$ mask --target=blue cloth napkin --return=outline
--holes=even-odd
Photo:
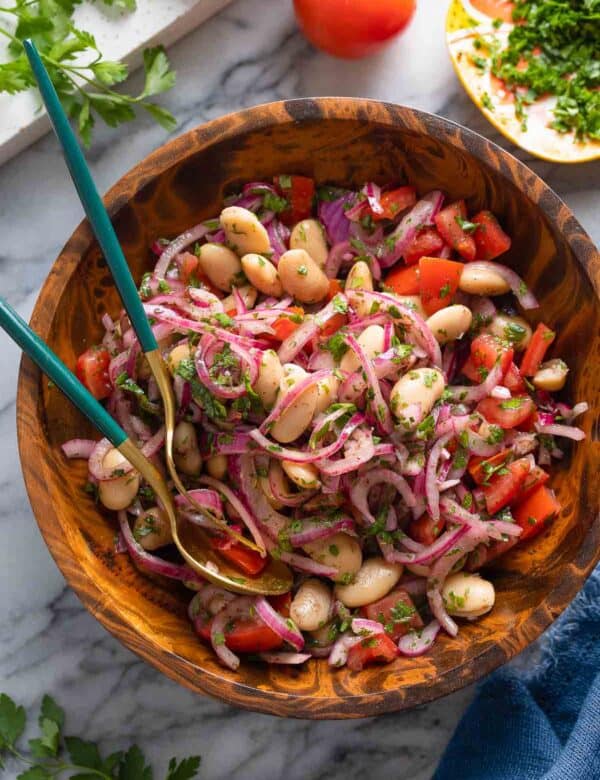
[[[442,758],[433,780],[600,780],[600,566],[588,580],[583,590],[561,617],[527,653],[486,679],[458,727]]]

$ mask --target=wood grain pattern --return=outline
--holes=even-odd
[[[600,396],[600,259],[588,236],[558,197],[530,170],[491,142],[446,120],[407,108],[365,100],[319,98],[266,105],[218,119],[177,138],[140,163],[107,194],[106,202],[136,278],[152,265],[148,247],[157,236],[171,237],[219,210],[224,194],[243,182],[286,172],[304,173],[324,182],[358,186],[368,179],[384,182],[407,179],[423,192],[439,186],[453,198],[465,197],[471,209],[486,207],[498,214],[514,240],[508,261],[525,277],[543,303],[535,316],[559,330],[555,353],[567,357],[571,368],[566,395],[596,407],[582,419],[588,438],[568,453],[552,480],[564,507],[562,516],[544,535],[499,562],[495,574],[497,605],[491,614],[473,625],[463,625],[457,638],[442,637],[430,655],[356,673],[343,669],[332,672],[324,661],[312,662],[300,670],[244,664],[236,674],[220,668],[211,651],[195,639],[184,613],[190,593],[140,575],[127,557],[113,555],[114,518],[100,511],[82,491],[85,465],[63,459],[59,446],[68,437],[94,434],[87,424],[26,358],[22,361],[18,400],[18,432],[22,463],[30,499],[41,530],[58,566],[88,609],[128,647],[182,685],[246,708],[291,717],[336,718],[370,716],[418,705],[458,689],[501,665],[533,641],[571,601],[600,556],[600,454],[597,401]],[[32,326],[71,367],[78,353],[101,336],[100,316],[106,308],[114,316],[120,305],[110,277],[86,222],[79,225],[50,272],[33,313]]]

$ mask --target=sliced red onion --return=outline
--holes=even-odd
[[[348,240],[334,244],[330,250],[326,261],[324,270],[329,279],[336,278],[344,262],[347,262],[354,257],[354,252],[352,246]]]
[[[268,476],[270,493],[275,500],[284,506],[291,507],[300,506],[315,494],[317,490],[303,490],[291,493],[284,493],[280,488],[283,475],[283,470],[279,462],[272,458],[269,468]]]
[[[278,356],[281,363],[287,363],[294,359],[303,348],[313,339],[317,336],[319,329],[318,325],[313,317],[306,317],[302,324],[282,342],[278,352]]]
[[[427,586],[426,580],[422,577],[417,577],[404,575],[398,584],[398,587],[405,591],[409,595],[412,597],[416,597],[425,595]]]
[[[330,521],[326,519],[314,518],[306,518],[300,521],[302,526],[301,529],[290,534],[289,538],[290,544],[294,547],[300,547],[318,540],[326,539],[341,531],[348,533],[354,533],[355,529],[355,524],[353,519],[347,515],[343,514]]]
[[[468,305],[474,316],[475,321],[479,320],[483,323],[487,324],[492,321],[497,312],[496,306],[490,298],[483,296],[471,296]]]
[[[239,334],[232,333],[222,328],[218,328],[204,322],[200,322],[180,316],[175,312],[162,306],[153,306],[148,304],[144,304],[144,310],[148,316],[169,324],[177,329],[186,332],[192,331],[197,333],[213,335],[220,341],[226,342],[232,345],[235,344],[241,347],[250,348],[256,347],[260,349],[265,346],[265,342],[257,339],[253,339]]]
[[[96,440],[82,439],[71,439],[62,444],[61,448],[66,457],[70,459],[75,459],[79,458],[88,460],[97,444]]]
[[[502,442],[495,444],[490,444],[480,435],[476,433],[469,428],[466,428],[467,448],[471,454],[479,456],[488,457],[497,453],[503,448]]]
[[[372,413],[376,421],[377,428],[384,434],[390,434],[394,426],[389,407],[383,397],[377,376],[371,360],[367,355],[364,349],[353,335],[347,334],[345,338],[347,344],[354,352],[365,372],[367,381],[373,396],[368,402]]]
[[[493,398],[503,400],[511,398],[511,393],[509,389],[503,386],[497,385],[490,391],[490,396]]]
[[[176,238],[163,250],[155,267],[154,272],[154,276],[159,279],[163,279],[171,262],[176,256],[193,243],[201,239],[207,234],[209,230],[204,223],[200,223],[181,234]]]
[[[348,447],[353,440],[357,443],[352,452],[347,452],[344,458],[333,460],[330,459],[320,460],[316,464],[322,474],[330,478],[336,477],[356,471],[357,468],[372,461],[375,455],[375,448],[372,433],[370,429],[357,428],[353,435],[352,439],[348,439]]]
[[[212,394],[219,398],[232,399],[239,398],[247,393],[246,384],[242,381],[237,385],[232,386],[221,384],[213,379],[210,370],[216,353],[219,349],[219,340],[208,335],[202,337],[199,347],[195,354],[195,362],[197,373],[204,386],[208,388]],[[247,373],[249,385],[253,385],[257,381],[260,364],[260,359],[259,355],[232,341],[229,346],[231,350],[238,358],[241,366],[239,371],[240,377]]]
[[[439,503],[439,489],[437,483],[437,472],[439,461],[443,450],[454,434],[446,434],[437,440],[431,450],[427,462],[425,476],[425,491],[428,511],[433,520],[437,522],[440,516]]]
[[[419,631],[412,631],[401,637],[398,643],[398,648],[401,654],[408,657],[417,657],[426,653],[432,646],[441,628],[440,624],[437,620],[433,620],[423,629]]]
[[[329,242],[333,245],[348,240],[350,233],[350,222],[347,216],[347,210],[354,205],[358,197],[356,193],[352,192],[347,192],[339,198],[333,201],[319,201],[318,210],[318,216],[320,220],[324,225]]]
[[[195,507],[199,506],[214,515],[224,517],[224,511],[222,502],[219,494],[216,490],[204,489],[196,489],[188,491],[187,495],[179,495],[175,496],[175,504],[181,508],[185,508],[191,506],[187,496],[193,500]]]
[[[355,482],[350,491],[350,498],[354,506],[364,517],[369,524],[373,524],[375,519],[370,510],[368,504],[368,496],[371,488],[378,484],[385,483],[393,485],[400,494],[406,505],[409,507],[415,506],[415,497],[408,484],[404,478],[395,472],[388,469],[376,468],[368,472],[362,477]]]
[[[104,438],[96,442],[89,458],[88,464],[89,472],[97,481],[107,481],[115,478],[114,474],[115,468],[108,469],[103,466],[103,462],[106,455],[113,447],[112,443],[108,439]],[[121,476],[134,468],[128,461],[124,461],[119,470]]]
[[[309,359],[308,366],[308,371],[329,370],[333,370],[335,367],[335,363],[332,352],[318,349],[313,351]]]
[[[481,384],[473,386],[448,386],[447,390],[452,400],[469,403],[477,402],[489,396],[493,388],[497,386],[504,376],[504,372],[501,364],[497,363],[490,371],[486,379]]]
[[[578,416],[588,411],[589,407],[586,402],[580,402],[571,409],[566,405],[561,403],[557,405],[560,413],[563,418],[568,422],[570,422]]]
[[[289,229],[277,219],[273,219],[267,226],[267,232],[269,237],[272,253],[271,259],[276,266],[280,257],[287,251],[290,234]]]
[[[319,577],[325,577],[331,579],[335,579],[339,574],[339,569],[319,563],[311,558],[296,553],[282,552],[279,556],[281,560],[289,565],[293,568],[299,571]]]
[[[269,664],[292,665],[299,665],[312,658],[314,654],[308,653],[274,652],[263,652],[259,654],[259,658]]]
[[[239,619],[250,619],[254,613],[255,597],[240,596],[232,601],[213,618],[210,633],[211,644],[216,655],[223,664],[234,671],[239,667],[240,663],[239,657],[226,647],[226,628],[229,622]]]
[[[436,422],[435,433],[436,436],[442,436],[451,433],[457,436],[465,430],[473,423],[470,415],[457,415],[448,417],[444,415],[440,414]],[[445,408],[450,409],[449,405],[445,405]]]
[[[329,665],[336,668],[343,667],[347,662],[349,650],[354,646],[363,641],[363,637],[354,635],[348,633],[340,636],[334,644],[328,659]]]
[[[206,581],[187,565],[172,563],[149,553],[136,541],[130,528],[126,512],[121,510],[118,514],[121,535],[131,558],[138,566],[146,571],[176,580],[201,583]]]
[[[249,531],[255,542],[263,554],[266,548],[264,540],[258,528],[258,525],[255,517],[245,504],[234,492],[234,491],[222,482],[211,477],[207,476],[201,476],[198,481],[202,484],[208,485],[218,492],[233,508]]]
[[[112,358],[108,366],[108,373],[109,379],[114,388],[117,377],[125,371],[127,366],[131,350],[127,349]]]
[[[385,628],[383,624],[378,621],[362,618],[353,618],[351,622],[351,628],[354,633],[363,637],[373,635],[381,634],[385,632]]]
[[[444,197],[442,191],[434,190],[426,195],[420,200],[415,205],[402,219],[389,238],[393,238],[394,242],[393,248],[385,253],[379,259],[382,268],[388,268],[396,263],[402,256],[420,228],[433,223],[433,218],[440,210]],[[386,246],[392,241],[386,240]]]
[[[489,271],[495,273],[503,278],[509,286],[523,308],[527,310],[538,308],[539,304],[536,298],[516,272],[504,265],[499,263],[488,261],[476,261],[469,264],[469,267],[473,270]]]
[[[277,612],[267,600],[263,596],[259,596],[256,600],[255,605],[256,612],[263,622],[274,632],[298,651],[302,650],[305,643],[303,635],[294,623],[290,618],[285,618]]]
[[[516,523],[496,520],[486,522],[490,538],[503,541],[505,536],[512,537],[519,537],[522,533],[523,529],[518,525]]]
[[[584,431],[574,426],[558,424],[546,425],[541,425],[537,422],[535,426],[538,433],[546,435],[562,437],[571,439],[575,441],[580,441],[586,438],[586,435]]]

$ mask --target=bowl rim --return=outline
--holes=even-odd
[[[190,689],[249,710],[298,718],[324,719],[368,717],[409,708],[429,702],[453,692],[493,671],[530,645],[568,606],[600,559],[600,512],[596,513],[574,559],[568,563],[572,576],[563,577],[523,622],[524,644],[512,642],[508,636],[489,645],[468,662],[469,675],[465,680],[464,667],[453,668],[432,683],[426,680],[406,688],[343,696],[318,696],[278,691],[266,691],[238,681],[226,679],[199,666],[145,637],[141,643],[139,633],[117,604],[111,602],[79,565],[66,539],[50,530],[58,521],[51,505],[40,506],[38,499],[39,472],[28,448],[32,445],[42,459],[44,435],[40,414],[40,371],[24,356],[20,364],[17,399],[17,431],[20,459],[29,500],[42,535],[57,566],[89,612],[124,645],[172,679]],[[445,143],[454,143],[484,166],[490,167],[526,194],[538,187],[540,195],[534,202],[554,226],[561,211],[560,226],[569,247],[590,280],[596,295],[600,300],[600,259],[591,239],[559,196],[537,175],[506,150],[473,131],[443,117],[405,106],[369,99],[324,97],[271,102],[224,115],[194,128],[160,146],[122,176],[103,197],[110,214],[114,214],[151,181],[215,141],[237,136],[241,127],[245,133],[283,124],[322,119],[353,120],[360,119],[412,130],[411,119],[421,124],[427,133]],[[83,220],[63,247],[41,289],[31,317],[31,326],[47,340],[53,314],[46,300],[50,288],[54,295],[61,295],[86,248],[95,241],[87,220]]]

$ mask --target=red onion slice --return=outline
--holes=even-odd
[[[71,439],[62,444],[61,448],[66,457],[70,459],[89,459],[97,444],[96,440],[82,439]]]
[[[540,425],[536,423],[536,431],[540,434],[562,437],[571,439],[575,441],[580,441],[586,438],[586,435],[584,431],[574,426],[558,424],[546,425]]]
[[[126,513],[121,510],[118,514],[120,529],[123,540],[129,554],[133,561],[143,570],[175,580],[199,583],[205,583],[205,580],[187,565],[171,563],[149,553],[136,541],[130,528]]]
[[[291,619],[292,618],[285,618],[277,612],[267,600],[262,595],[256,599],[255,606],[256,612],[263,622],[274,632],[298,651],[303,649],[305,643],[303,635]]]
[[[377,376],[373,366],[373,363],[355,337],[348,333],[345,338],[347,344],[354,352],[361,364],[365,372],[368,385],[371,389],[373,397],[368,402],[370,407],[378,428],[383,434],[389,434],[393,429],[393,423],[389,407],[383,397]]]
[[[454,434],[446,434],[437,440],[433,446],[428,457],[425,475],[425,492],[428,512],[433,520],[437,522],[440,516],[439,505],[440,497],[437,482],[438,477],[437,472],[439,461],[443,450]]]
[[[294,404],[301,395],[308,389],[326,377],[330,376],[330,371],[318,371],[305,377],[299,381],[277,402],[269,415],[261,424],[258,430],[263,434],[269,431],[271,426],[277,421],[290,406]]]
[[[154,276],[159,279],[164,279],[166,273],[171,262],[176,256],[193,243],[203,238],[209,231],[204,223],[200,223],[181,234],[176,238],[163,250],[155,267],[154,272]]]
[[[250,619],[253,614],[255,602],[255,597],[239,596],[219,612],[214,618],[211,626],[210,635],[211,644],[216,655],[223,664],[234,671],[240,666],[240,658],[230,650],[226,645],[226,628],[229,622],[240,618],[245,619]]]
[[[340,635],[334,644],[329,655],[328,662],[330,666],[338,668],[344,666],[347,662],[349,650],[354,646],[363,641],[363,637],[349,634]]]
[[[468,264],[472,270],[489,271],[495,273],[503,278],[510,287],[521,305],[526,311],[540,307],[538,301],[522,279],[516,272],[504,265],[499,263],[488,261],[476,261]]]
[[[447,389],[451,399],[455,401],[469,403],[477,402],[489,396],[493,388],[498,385],[504,375],[503,369],[500,363],[497,363],[490,371],[486,379],[481,384],[473,386],[448,386]]]
[[[363,637],[385,633],[385,628],[383,624],[378,621],[362,618],[353,618],[351,622],[351,628],[354,633],[362,636]]]
[[[395,472],[388,469],[376,468],[368,472],[354,483],[350,491],[350,498],[353,505],[364,517],[369,524],[373,524],[375,519],[370,510],[368,504],[368,496],[371,488],[378,484],[385,483],[393,485],[400,494],[406,505],[409,507],[415,506],[415,497],[408,484],[404,478]]]
[[[325,539],[330,537],[341,531],[353,534],[355,533],[355,524],[353,519],[348,515],[344,514],[331,521],[319,518],[306,518],[300,521],[301,525],[301,529],[290,534],[289,538],[290,544],[294,547],[300,547],[315,541]]]
[[[234,491],[222,482],[211,477],[207,476],[201,476],[198,481],[202,484],[210,486],[221,495],[233,508],[249,531],[256,544],[260,549],[261,555],[265,556],[266,552],[265,542],[259,529],[256,519],[252,513],[234,492]]]
[[[258,654],[262,660],[269,664],[288,665],[299,665],[312,658],[314,654],[308,653],[274,652],[263,652]]]
[[[417,657],[426,653],[432,646],[441,628],[440,623],[436,620],[432,620],[425,628],[420,631],[411,631],[400,639],[398,643],[398,648],[401,654],[408,657]]]
[[[391,235],[394,241],[393,248],[380,257],[381,268],[388,268],[393,265],[400,259],[415,236],[419,228],[433,223],[433,218],[440,209],[444,199],[443,193],[435,189],[423,197],[402,219]],[[386,241],[386,245],[391,242]]]

